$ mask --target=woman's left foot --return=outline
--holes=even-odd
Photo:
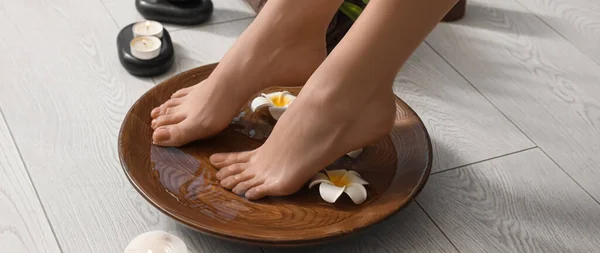
[[[165,103],[151,111],[153,134],[153,144],[161,146],[180,146],[196,140],[208,138],[220,132],[228,126],[244,104],[254,94],[270,86],[290,86],[303,84],[324,60],[326,55],[324,35],[324,29],[316,25],[304,23],[280,22],[274,25],[269,17],[281,14],[262,13],[269,16],[260,16],[240,37],[208,78],[199,84],[179,90]]]
[[[216,175],[222,186],[240,195],[244,194],[249,199],[257,199],[266,196],[281,196],[295,193],[315,174],[348,152],[368,145],[380,139],[390,132],[394,122],[396,109],[395,98],[390,85],[375,85],[369,87],[362,83],[353,85],[354,80],[344,82],[332,77],[336,75],[320,75],[320,78],[312,76],[295,101],[279,120],[268,140],[259,148],[252,151],[239,153],[215,154],[209,158],[211,163],[220,169]],[[361,86],[364,88],[349,88]]]

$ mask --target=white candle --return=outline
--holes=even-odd
[[[183,241],[178,237],[174,235],[161,231],[152,231],[140,235],[135,238],[129,243],[123,253],[188,253],[187,247]]]
[[[162,41],[156,37],[152,36],[140,36],[132,39],[130,43],[131,52],[133,56],[139,59],[144,60],[149,60],[154,58],[158,56],[160,52]]]
[[[159,38],[161,38],[163,34],[163,29],[164,29],[162,24],[156,21],[152,21],[148,20],[149,21],[139,22],[135,24],[134,24],[132,29],[133,31],[134,37],[141,36],[155,36]]]

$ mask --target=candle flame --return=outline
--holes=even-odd
[[[149,249],[147,253],[152,253],[151,249],[150,251]]]
[[[146,21],[145,24],[146,30],[148,30],[150,25],[151,25],[150,21]],[[150,251],[149,253],[151,253]]]

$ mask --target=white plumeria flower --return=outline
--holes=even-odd
[[[328,203],[334,203],[345,192],[352,200],[356,204],[362,204],[367,198],[367,192],[364,186],[369,183],[362,179],[360,175],[355,171],[339,170],[330,170],[332,171],[325,170],[325,173],[318,173],[311,181],[309,185],[309,189],[315,185],[320,183],[319,189],[321,197]]]
[[[262,108],[267,107],[272,117],[277,121],[281,116],[287,109],[292,102],[297,98],[288,91],[283,91],[281,92],[275,92],[267,94],[261,94],[261,96],[255,98],[251,103],[251,110],[254,112]]]
[[[358,149],[350,152],[345,155],[348,155],[350,157],[355,159],[362,154],[363,150],[362,148],[360,149]]]

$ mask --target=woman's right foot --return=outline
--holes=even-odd
[[[337,7],[330,3],[330,14],[322,10],[310,10],[317,13],[305,12],[298,8],[316,7],[320,5],[308,5],[303,1],[275,1],[266,5],[261,13],[241,36],[227,53],[209,78],[197,85],[182,89],[173,94],[172,98],[151,112],[154,144],[162,146],[180,146],[195,140],[206,138],[216,134],[226,128],[242,106],[252,95],[265,88],[272,86],[300,86],[306,81],[326,57],[325,35],[327,26]],[[282,10],[287,8],[285,15]]]

